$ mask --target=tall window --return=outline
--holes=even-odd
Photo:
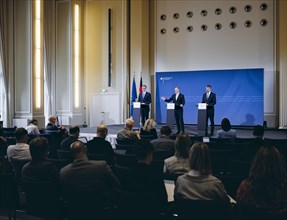
[[[79,97],[79,93],[80,81],[79,77],[80,67],[80,25],[80,17],[79,12],[80,14],[79,4],[77,3],[75,4],[74,13],[74,106],[75,108],[79,108],[79,101],[80,103]]]
[[[3,121],[5,117],[4,115],[5,113],[5,104],[6,106],[5,99],[5,95],[4,82],[2,69],[1,58],[0,61],[0,116],[1,114],[0,120]],[[6,123],[5,120],[4,123]]]

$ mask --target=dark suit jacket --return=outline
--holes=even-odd
[[[114,152],[111,144],[103,138],[101,137],[96,137],[91,140],[87,142],[87,152],[91,154],[103,154],[106,156],[108,164],[113,164],[114,162]]]
[[[202,99],[202,103],[207,103],[207,109],[214,109],[214,105],[216,104],[216,94],[212,92],[211,92],[208,99],[206,97],[206,93],[203,94]]]
[[[76,137],[70,136],[66,138],[61,142],[61,150],[66,151],[70,151],[70,145],[79,139]]]
[[[22,170],[22,178],[31,181],[51,181],[59,184],[59,172],[57,168],[53,163],[49,161],[44,159],[39,159],[41,160],[33,160],[25,164]]]
[[[145,105],[140,105],[143,107],[148,107],[149,109],[149,105],[151,102],[151,94],[148,92],[147,91],[143,99],[142,94],[143,93],[140,93],[138,98],[138,102],[145,103]]]
[[[170,98],[165,100],[165,102],[169,102],[173,101],[171,102],[175,103],[175,108],[178,109],[183,107],[180,107],[181,103],[184,107],[185,103],[185,98],[183,94],[181,93],[179,93],[177,101],[176,98],[176,94],[173,94]]]
[[[174,140],[171,139],[165,136],[160,136],[159,138],[151,141],[151,143],[152,143],[154,147],[154,151],[169,151],[173,152],[175,151]]]
[[[119,187],[119,182],[114,174],[111,169],[105,161],[96,161],[84,159],[82,160],[76,160],[72,163],[62,168],[60,172],[60,181],[61,187],[67,191],[96,191],[100,192],[104,196],[110,196],[113,188]]]
[[[129,181],[128,180],[127,186],[123,186],[124,188],[126,187],[128,191],[137,192],[153,192],[158,193],[158,198],[161,202],[163,206],[167,203],[167,194],[166,190],[162,176],[157,173],[154,168],[150,165],[140,163],[133,167],[131,171],[131,175],[128,177]]]

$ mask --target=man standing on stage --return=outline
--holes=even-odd
[[[211,131],[210,135],[213,136],[214,132],[214,106],[216,103],[216,94],[211,91],[211,85],[208,84],[206,87],[206,91],[203,95],[202,98],[202,103],[206,103],[207,105],[207,111],[206,124],[206,128],[205,135],[208,136],[208,119],[210,120],[211,126]]]
[[[164,98],[166,97],[161,97],[162,100],[166,102],[171,102],[175,103],[175,109],[174,113],[176,121],[177,129],[177,134],[181,133],[180,132],[180,131],[184,133],[184,128],[183,111],[183,107],[185,104],[185,99],[183,94],[181,92],[180,94],[180,89],[179,87],[175,87],[175,94],[174,94],[168,99]]]
[[[149,108],[149,106],[151,102],[151,95],[150,93],[146,91],[147,87],[148,86],[144,85],[142,87],[142,92],[139,94],[138,101],[139,102],[141,103],[141,118],[142,126],[144,126],[145,122],[149,117],[150,106]]]

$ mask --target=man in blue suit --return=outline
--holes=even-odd
[[[184,133],[184,129],[183,112],[183,107],[185,104],[185,98],[183,94],[181,92],[180,94],[180,89],[179,87],[175,87],[175,94],[174,94],[168,99],[164,98],[166,97],[161,97],[163,101],[167,102],[171,102],[172,101],[175,105],[175,109],[174,113],[176,121],[177,129],[177,133],[178,135],[181,131],[182,132]]]
[[[202,103],[206,103],[207,105],[207,111],[206,124],[206,128],[205,135],[208,136],[208,119],[210,120],[211,126],[211,131],[210,135],[213,136],[214,132],[214,106],[216,103],[216,94],[211,91],[211,85],[208,84],[206,87],[206,91],[203,95],[202,98]]]
[[[144,85],[142,87],[142,92],[139,94],[138,101],[139,102],[141,103],[141,118],[142,126],[144,126],[145,122],[149,117],[150,106],[149,108],[149,106],[151,102],[151,95],[150,93],[146,91],[148,86]]]

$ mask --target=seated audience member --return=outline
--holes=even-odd
[[[56,125],[57,119],[57,117],[53,115],[51,116],[50,116],[48,120],[49,120],[49,122],[46,126],[46,130],[51,131],[59,130],[61,128]]]
[[[191,141],[190,137],[186,134],[182,133],[177,136],[177,137],[175,141],[175,155],[164,160],[164,172],[167,173],[179,174],[188,172],[190,170],[189,165],[189,151],[191,147]]]
[[[21,160],[30,160],[31,158],[30,152],[29,150],[29,146],[27,143],[28,137],[28,133],[26,129],[21,127],[22,128],[17,128],[15,132],[16,144],[17,145],[12,145],[8,146],[7,151],[7,156],[9,161],[11,161],[11,158]]]
[[[275,213],[283,210],[287,211],[287,176],[286,165],[282,155],[275,147],[267,146],[263,146],[256,154],[252,163],[250,171],[248,178],[242,181],[237,191],[236,201],[239,206],[244,206],[258,208]]]
[[[231,128],[231,124],[228,118],[224,118],[223,120],[222,118],[221,125],[221,130],[219,130],[218,129],[217,134],[216,138],[236,138],[236,130],[232,129]]]
[[[170,137],[172,133],[171,128],[168,126],[162,126],[160,130],[160,137],[156,139],[151,141],[154,147],[154,151],[170,151],[174,152],[174,140],[170,139]]]
[[[264,139],[264,127],[260,125],[256,125],[253,130],[253,133],[254,139],[246,143],[240,148],[239,155],[239,159],[245,161],[252,161],[254,157],[257,152],[265,143],[263,137]]]
[[[152,118],[150,118],[147,120],[146,121],[143,128],[141,128],[140,133],[140,135],[146,135],[151,136],[151,139],[155,139],[159,136],[157,136],[157,132],[155,128],[154,127],[156,123],[155,122]]]
[[[225,201],[229,203],[229,198],[227,194],[224,186],[220,180],[212,175],[211,166],[211,162],[209,150],[206,144],[201,142],[199,142],[192,145],[189,155],[189,159],[190,171],[182,176],[178,177],[175,188],[175,198],[178,198],[194,200],[212,200]]]
[[[99,125],[97,128],[97,137],[96,137],[91,140],[87,142],[87,152],[91,154],[103,154],[106,156],[108,164],[112,165],[113,163],[114,165],[114,152],[112,146],[109,141],[106,141],[105,139],[108,133],[108,128],[104,125]]]
[[[167,194],[163,179],[161,175],[159,175],[151,165],[153,158],[153,146],[149,141],[145,140],[138,140],[137,142],[136,155],[138,162],[136,166],[132,168],[132,172],[128,182],[127,190],[134,192],[154,192],[158,194],[158,198],[161,202],[163,206],[167,203]]]
[[[136,140],[138,139],[138,135],[137,132],[133,131],[133,127],[134,123],[133,119],[129,118],[125,121],[125,128],[119,131],[117,135],[117,138],[121,139],[125,139]]]
[[[32,160],[26,164],[24,166],[22,170],[22,178],[26,180],[33,181],[51,181],[55,183],[59,184],[59,172],[56,166],[51,162],[47,160],[48,152],[48,140],[45,138],[35,138],[30,142],[30,146],[29,147]]]
[[[68,151],[70,151],[70,148],[71,144],[78,140],[80,132],[80,130],[78,126],[71,126],[69,129],[69,136],[62,141],[61,144],[61,150]]]
[[[71,150],[74,157],[74,162],[64,167],[60,171],[60,183],[62,188],[67,192],[71,191],[94,191],[92,192],[98,191],[99,195],[103,196],[106,200],[106,202],[110,201],[113,196],[112,190],[119,186],[119,182],[109,166],[106,161],[102,161],[88,160],[87,155],[86,147],[84,143],[80,141],[75,141],[71,146]]]
[[[29,135],[30,134],[34,135],[38,135],[40,134],[39,130],[37,126],[38,125],[38,121],[36,119],[32,119],[30,122],[30,123],[26,129]]]

